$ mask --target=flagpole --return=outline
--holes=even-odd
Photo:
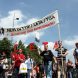
[[[64,78],[64,67],[63,69],[64,66],[63,61],[63,57],[61,58],[62,62],[62,66],[61,75],[60,74],[61,78]],[[58,30],[59,40],[62,41],[61,38],[60,27],[59,22],[58,25]],[[62,45],[61,47],[61,56],[62,54]]]
[[[60,27],[59,20],[57,20],[58,22],[57,26],[58,24],[58,31],[59,41],[62,41],[61,36]],[[61,57],[62,63],[61,76],[60,74],[61,78],[64,78],[64,70],[63,65],[64,67],[63,61],[63,57]],[[61,56],[62,54],[62,45],[61,47]],[[58,17],[58,15],[56,16]],[[58,10],[57,11],[58,13]],[[59,18],[57,18],[57,19],[58,19]]]
[[[58,25],[58,31],[59,39],[61,42],[61,38],[60,27],[59,22]]]
[[[12,22],[12,26],[14,29],[14,25],[15,17],[15,13],[13,15]],[[11,38],[11,41],[13,41],[13,35]]]
[[[12,26],[14,29],[15,25],[15,20],[19,20],[20,19],[14,16],[16,16],[14,12],[13,17],[13,23],[12,21],[13,24]],[[12,36],[12,40],[13,42],[13,38]]]
[[[13,19],[13,27],[14,27],[15,15],[15,14],[14,12]]]

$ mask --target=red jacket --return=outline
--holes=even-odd
[[[25,60],[25,55],[23,54],[17,54],[15,57],[15,67],[20,67],[20,64],[23,62],[20,60]]]

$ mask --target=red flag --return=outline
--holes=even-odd
[[[54,44],[54,45],[53,49],[57,49],[59,46],[58,42],[57,40]]]
[[[31,51],[35,49],[34,44],[35,43],[30,43],[29,47]]]

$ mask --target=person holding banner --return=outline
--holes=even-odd
[[[57,62],[52,52],[50,51],[52,50],[48,50],[48,43],[44,43],[44,51],[40,53],[42,54],[40,54],[43,58],[44,66],[44,70],[46,77],[47,78],[52,78],[52,60],[53,58],[56,63],[57,63]]]
[[[58,67],[58,71],[62,71],[61,72],[60,76],[64,76],[64,78],[66,78],[66,67],[65,69],[66,65],[66,56],[68,53],[67,49],[62,46],[62,41],[58,41],[58,47],[54,50],[58,52],[57,57]]]

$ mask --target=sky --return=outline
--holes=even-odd
[[[0,0],[0,27],[6,28],[13,27],[13,18],[15,13],[15,18],[19,17],[19,20],[14,20],[14,27],[18,27],[33,23],[34,22],[51,13],[55,11],[56,10],[58,10],[59,18],[59,22],[61,37],[62,43],[63,41],[63,46],[68,49],[69,53],[66,57],[72,60],[73,60],[72,55],[73,57],[72,53],[73,55],[73,50],[75,47],[75,43],[78,42],[78,25],[77,27],[78,23],[78,8],[77,10],[78,4],[78,0],[6,0],[8,1],[4,0]],[[14,42],[21,40],[22,40],[22,42],[26,45],[27,45],[32,42],[35,42],[37,44],[34,39],[36,34],[37,33],[39,32],[40,36],[40,43],[37,45],[42,46],[42,42],[46,41],[50,44],[47,45],[49,45],[49,49],[52,49],[54,44],[54,42],[59,40],[58,31],[58,27],[56,24],[55,26],[44,30],[45,29],[38,31],[38,32],[33,32],[29,34],[19,35],[21,36],[16,36],[12,37],[8,36],[8,39],[12,40]],[[1,39],[6,36],[1,35],[0,38],[1,36],[0,40]]]

